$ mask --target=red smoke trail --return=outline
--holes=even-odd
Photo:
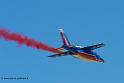
[[[61,52],[57,49],[44,44],[35,40],[29,38],[25,36],[23,36],[17,33],[13,33],[8,31],[4,29],[0,29],[0,38],[4,38],[3,39],[17,42],[19,44],[24,44],[29,47],[36,48],[37,49],[44,50],[52,52],[58,53]]]

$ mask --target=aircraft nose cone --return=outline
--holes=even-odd
[[[106,61],[102,60],[100,61],[103,63]]]
[[[102,60],[98,60],[98,62],[100,62],[104,63],[106,61]]]
[[[104,63],[104,61],[101,62]]]

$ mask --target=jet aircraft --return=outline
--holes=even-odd
[[[76,58],[90,62],[93,62],[91,61],[96,62],[100,62],[104,63],[104,61],[98,54],[93,51],[94,50],[101,47],[105,46],[106,45],[102,43],[90,46],[85,47],[81,46],[72,45],[69,41],[66,35],[65,34],[63,29],[59,29],[63,44],[60,48],[57,48],[61,51],[63,52],[56,54],[48,56],[49,57],[53,57],[53,58],[57,57],[70,55]]]

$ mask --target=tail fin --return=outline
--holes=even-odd
[[[68,46],[70,46],[70,43],[67,37],[64,33],[64,30],[62,29],[58,29],[60,30],[60,34],[63,42],[63,45]]]

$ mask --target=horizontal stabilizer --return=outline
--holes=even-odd
[[[51,55],[47,57],[51,57],[55,58],[61,56],[57,54],[53,55]]]
[[[54,58],[62,56],[65,56],[69,53],[67,52],[62,52],[62,53],[51,55],[47,57],[53,57]]]

